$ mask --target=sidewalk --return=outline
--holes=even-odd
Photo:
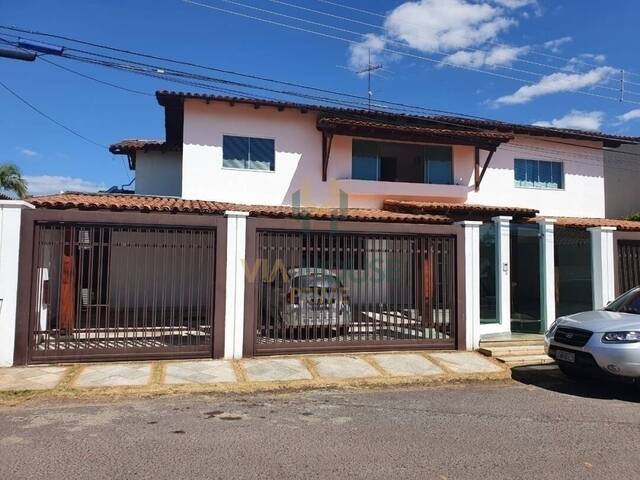
[[[131,393],[135,394],[155,394],[189,392],[241,392],[310,389],[337,386],[373,386],[452,382],[473,379],[500,379],[509,377],[510,370],[475,352],[394,352],[382,353],[307,355],[253,358],[234,361],[222,360],[196,360],[85,364],[0,368],[0,398],[9,399],[22,393],[64,395]]]

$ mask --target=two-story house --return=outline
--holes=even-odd
[[[23,230],[31,246],[23,256],[30,273],[22,276],[26,292],[18,316],[17,362],[104,358],[128,352],[128,356],[229,356],[320,351],[414,348],[476,348],[483,335],[514,332],[542,333],[558,315],[601,307],[617,293],[640,281],[640,223],[606,219],[604,150],[635,142],[633,138],[516,124],[466,117],[432,116],[303,104],[270,100],[160,91],[156,96],[166,115],[164,140],[124,140],[109,147],[112,153],[126,155],[135,177],[135,194],[92,194],[68,193],[30,199],[36,210],[23,213]]]

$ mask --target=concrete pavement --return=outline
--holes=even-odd
[[[252,479],[256,478],[353,479],[534,479],[543,478],[588,479],[635,478],[640,470],[640,416],[638,412],[640,394],[630,386],[609,383],[577,384],[566,379],[554,368],[535,369],[535,375],[520,373],[521,382],[510,381],[377,390],[324,390],[281,394],[261,393],[246,395],[178,395],[140,399],[69,400],[59,399],[35,400],[23,406],[0,409],[0,478],[61,480],[70,478],[115,479]]]
[[[391,353],[336,354],[253,358],[236,361],[218,360],[200,360],[83,364],[64,366],[44,366],[0,369],[0,392],[39,391],[66,392],[125,388],[132,392],[152,390],[158,392],[190,387],[221,389],[229,392],[239,388],[243,391],[269,389],[276,387],[323,387],[340,384],[385,384],[455,380],[478,377],[489,378],[505,378],[509,371],[496,362],[474,352],[395,352]]]

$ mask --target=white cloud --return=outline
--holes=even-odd
[[[577,110],[573,110],[565,116],[549,121],[540,121],[533,123],[533,125],[547,127],[564,128],[591,131],[599,131],[604,120],[604,113],[600,111],[594,111],[588,112]],[[639,116],[640,118],[640,110],[638,110]]]
[[[366,67],[369,61],[369,54],[371,54],[371,62],[376,64],[379,60],[379,56],[383,52],[386,45],[386,39],[381,36],[373,34],[367,34],[361,42],[350,46],[350,56],[349,65],[354,69],[360,69]]]
[[[598,63],[604,63],[606,60],[606,56],[603,54],[595,54],[585,53],[580,55],[580,57],[586,59],[591,60]]]
[[[585,73],[555,73],[543,77],[535,84],[523,86],[512,94],[498,98],[495,103],[499,105],[510,105],[527,103],[533,99],[538,97],[556,93],[574,91],[593,86],[609,79],[617,70],[607,66],[595,68]]]
[[[498,4],[507,8],[516,9],[524,7],[530,5],[537,5],[537,0],[493,0]]]
[[[453,54],[446,57],[443,61],[457,65],[478,68],[485,66],[494,67],[504,65],[511,65],[520,56],[525,54],[529,51],[529,47],[515,47],[504,45],[494,47],[488,51],[483,51],[479,50],[471,51],[461,50]]]
[[[640,109],[634,109],[616,117],[620,123],[623,123],[638,119],[640,119]]]
[[[26,148],[17,147],[18,152],[23,155],[26,156],[31,157],[35,157],[40,155],[39,153],[33,150]]]
[[[24,177],[28,185],[28,190],[30,195],[43,195],[57,193],[64,191],[72,191],[93,192],[106,189],[105,183],[98,183],[78,178],[63,176],[40,175],[38,176],[26,176]]]
[[[560,38],[548,41],[543,44],[544,47],[551,51],[555,53],[560,53],[560,47],[565,44],[573,41],[573,38],[569,36],[565,36]]]
[[[475,3],[464,0],[420,0],[407,2],[399,6],[389,13],[384,24],[388,36],[396,40],[404,42],[410,47],[424,52],[441,51],[449,51],[479,45],[495,38],[500,33],[517,23],[514,19],[505,16],[503,9],[484,3]]]

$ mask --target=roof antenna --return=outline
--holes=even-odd
[[[368,95],[368,109],[371,110],[371,106],[373,93],[371,86],[371,79],[372,73],[383,68],[383,64],[371,64],[371,49],[368,49],[368,62],[367,67],[355,72],[359,74],[367,73],[368,79],[368,87],[367,91]]]

